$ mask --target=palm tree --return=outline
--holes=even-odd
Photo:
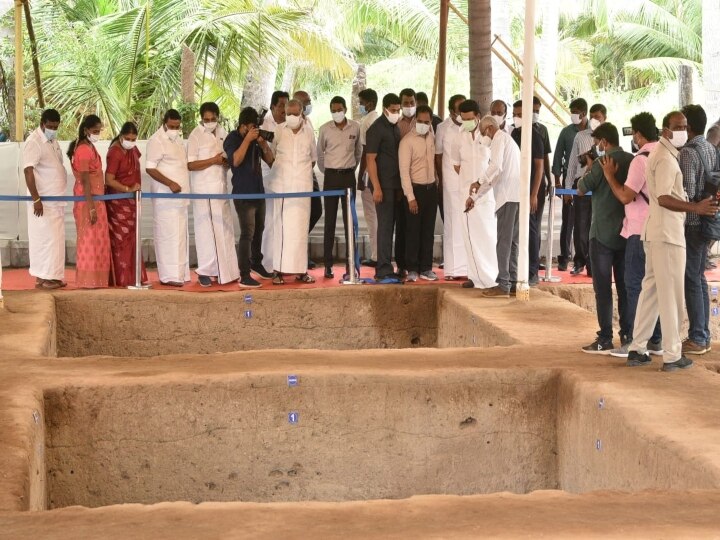
[[[704,103],[709,118],[713,121],[717,121],[720,115],[720,32],[718,32],[717,23],[720,19],[720,3],[715,0],[703,0],[702,9],[703,20],[702,27],[703,83],[704,81],[705,97]]]
[[[492,81],[491,24],[491,0],[473,0],[468,4],[469,24],[469,61],[471,97],[478,102],[483,113],[489,110],[493,92]]]

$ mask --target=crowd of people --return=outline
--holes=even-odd
[[[438,211],[443,221],[443,259],[445,280],[463,280],[462,287],[481,289],[482,296],[504,298],[515,294],[517,281],[522,119],[522,102],[494,101],[484,117],[477,102],[460,95],[451,96],[446,120],[434,115],[426,95],[408,88],[380,98],[371,88],[359,92],[360,122],[348,118],[346,101],[337,95],[330,102],[331,119],[316,132],[311,121],[312,102],[308,92],[274,91],[267,115],[247,106],[241,111],[236,129],[228,134],[219,123],[220,111],[214,102],[200,106],[201,122],[183,143],[180,113],[170,109],[147,145],[146,167],[153,193],[226,193],[229,173],[233,193],[259,197],[233,200],[240,224],[240,242],[236,251],[231,206],[228,200],[192,200],[199,284],[207,287],[237,281],[242,288],[259,287],[263,279],[282,286],[288,277],[311,284],[308,236],[324,211],[324,278],[333,278],[335,231],[339,205],[347,233],[349,216],[340,196],[283,198],[282,193],[320,191],[314,167],[324,175],[324,190],[349,189],[360,194],[370,239],[370,258],[362,263],[375,268],[375,279],[381,282],[438,280],[433,268],[434,230]],[[666,115],[659,130],[651,113],[639,113],[631,119],[632,153],[621,149],[618,128],[608,121],[607,107],[577,98],[570,103],[570,123],[560,132],[553,157],[547,128],[539,121],[540,99],[534,98],[531,145],[528,285],[539,283],[541,220],[549,186],[575,189],[575,195],[564,195],[558,269],[593,277],[599,328],[596,339],[582,351],[626,357],[629,365],[644,365],[652,354],[664,354],[666,369],[689,367],[688,354],[703,354],[710,349],[709,303],[704,273],[718,207],[712,176],[719,169],[720,125],[712,126],[706,140],[707,114],[694,104]],[[74,194],[86,198],[73,206],[77,229],[77,286],[86,287],[124,286],[135,283],[135,200],[94,201],[92,195],[140,190],[140,153],[136,147],[137,127],[128,121],[108,148],[106,171],[95,147],[103,128],[100,117],[85,116],[67,153],[75,178]],[[65,194],[66,180],[63,157],[56,139],[61,115],[49,108],[25,145],[23,160],[29,195],[30,272],[40,289],[64,287],[64,203],[42,200],[48,196]],[[162,284],[181,287],[190,280],[187,198],[153,198],[154,239],[159,278]],[[619,348],[613,341],[612,278],[616,284],[619,319]],[[687,339],[680,341],[679,330],[686,305],[690,326]]]

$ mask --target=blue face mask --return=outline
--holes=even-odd
[[[605,150],[600,151],[600,146],[598,145],[596,145],[596,152],[599,158],[600,157],[604,157],[606,154]]]
[[[360,104],[359,107],[359,113],[363,116],[367,114],[367,110],[365,106],[362,104]]]

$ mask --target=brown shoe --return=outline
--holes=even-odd
[[[494,298],[509,298],[510,296],[509,292],[497,286],[484,290],[482,294],[483,297]]]
[[[688,354],[693,355],[702,355],[708,352],[708,347],[696,343],[688,338],[682,342],[682,354],[684,355]]]

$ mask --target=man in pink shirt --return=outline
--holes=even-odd
[[[628,346],[632,342],[634,321],[643,279],[645,274],[645,254],[641,237],[649,211],[649,198],[646,177],[646,169],[648,156],[658,143],[659,137],[655,119],[650,113],[644,112],[632,117],[631,124],[633,141],[640,149],[630,164],[626,182],[622,184],[616,179],[617,165],[612,158],[607,158],[602,164],[606,180],[610,186],[614,195],[625,207],[625,217],[621,234],[627,241],[625,255],[625,280],[627,299],[627,318],[629,322],[629,331],[627,343],[611,351],[611,356],[627,358],[628,354]],[[647,346],[648,352],[654,355],[663,354],[659,319],[652,337]]]

